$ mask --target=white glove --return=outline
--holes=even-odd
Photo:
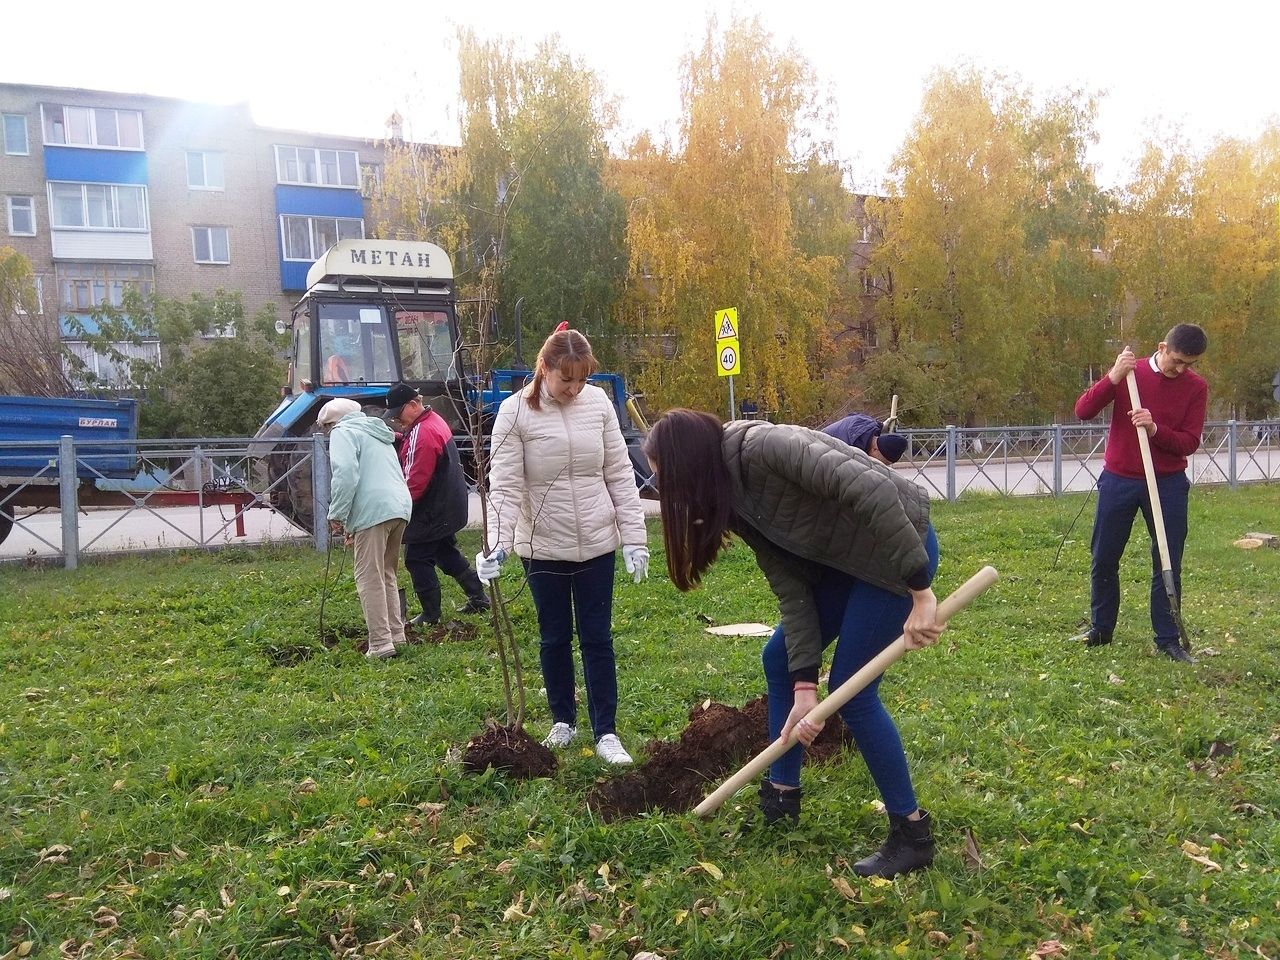
[[[499,548],[488,554],[482,551],[476,555],[476,569],[477,575],[481,582],[487,585],[499,577],[501,564],[507,558],[506,550]]]
[[[648,576],[649,552],[646,546],[625,546],[622,548],[625,567],[628,573],[633,574],[634,582],[638,584]]]

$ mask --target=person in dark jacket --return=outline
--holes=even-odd
[[[823,427],[822,432],[838,439],[849,445],[861,450],[880,462],[889,465],[896,464],[907,450],[907,438],[895,433],[884,433],[884,423],[873,417],[863,414],[852,414]]]
[[[448,424],[434,411],[424,406],[417,390],[405,383],[396,383],[390,388],[387,398],[388,415],[405,430],[398,449],[400,462],[413,504],[411,517],[404,534],[405,564],[423,611],[409,622],[414,626],[435,625],[441,620],[441,592],[436,567],[457,581],[469,600],[460,610],[465,614],[489,611],[489,601],[476,573],[457,546],[456,533],[467,525],[468,493],[457,447]]]
[[[656,472],[669,574],[680,591],[693,589],[734,533],[749,545],[780,604],[781,622],[763,650],[771,738],[795,736],[809,746],[822,728],[803,719],[817,704],[817,685],[823,649],[835,640],[829,683],[833,690],[902,634],[909,650],[935,643],[944,627],[936,622],[936,599],[930,586],[938,561],[937,539],[929,522],[927,493],[869,458],[852,455],[848,445],[819,431],[764,422],[736,421],[724,426],[710,414],[678,409],[668,412],[652,426],[644,450]],[[898,729],[878,697],[879,677],[840,710],[882,795],[890,821],[889,836],[879,850],[853,865],[859,875],[889,877],[929,865],[935,850],[928,813],[918,807]],[[797,745],[772,766],[759,791],[765,822],[799,821],[802,747]]]

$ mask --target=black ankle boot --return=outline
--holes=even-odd
[[[919,820],[912,821],[903,816],[889,814],[890,827],[888,837],[878,851],[854,864],[853,869],[857,875],[866,877],[877,876],[887,879],[928,866],[935,856],[935,845],[931,830],[931,819],[926,811],[921,811],[922,815]]]
[[[771,825],[784,818],[789,818],[793,824],[798,823],[802,793],[802,789],[781,790],[766,779],[761,784],[759,794],[760,807],[766,825]]]

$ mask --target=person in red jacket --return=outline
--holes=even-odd
[[[1194,658],[1182,648],[1164,587],[1137,432],[1141,428],[1148,436],[1175,584],[1181,597],[1181,559],[1187,531],[1189,481],[1185,473],[1188,458],[1200,445],[1207,404],[1208,383],[1192,369],[1207,350],[1207,335],[1197,324],[1175,325],[1150,357],[1139,360],[1127,346],[1117,357],[1111,369],[1077,399],[1075,413],[1081,419],[1091,419],[1111,404],[1112,416],[1106,444],[1103,470],[1098,480],[1098,499],[1091,545],[1091,626],[1083,638],[1088,647],[1111,643],[1118,616],[1120,599],[1119,566],[1137,512],[1141,510],[1152,538],[1152,574],[1149,612],[1158,651],[1173,660],[1194,663]],[[1134,372],[1143,407],[1133,410],[1125,382],[1128,372]]]
[[[465,614],[489,611],[489,601],[477,575],[458,547],[455,534],[466,525],[468,514],[468,493],[458,451],[450,427],[439,414],[424,405],[417,390],[405,383],[393,384],[387,395],[388,418],[396,421],[404,432],[398,447],[400,462],[413,504],[411,517],[404,534],[405,563],[423,611],[408,623],[415,626],[436,625],[441,619],[441,595],[436,566],[458,582],[469,599],[460,611]]]

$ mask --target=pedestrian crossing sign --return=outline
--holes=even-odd
[[[718,310],[715,313],[716,340],[733,339],[738,337],[738,320],[736,308],[731,307]]]

